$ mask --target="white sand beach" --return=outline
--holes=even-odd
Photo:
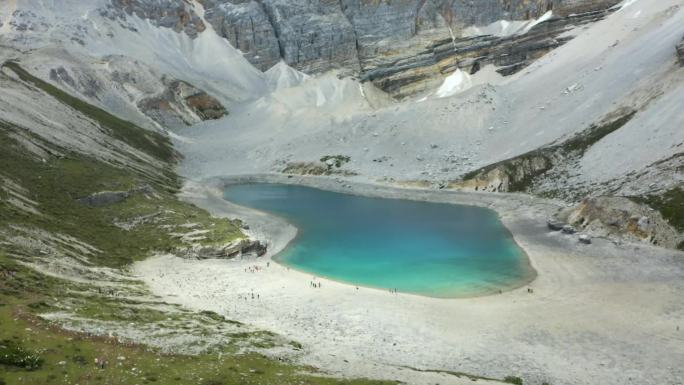
[[[262,258],[239,260],[190,260],[162,255],[136,264],[133,271],[162,299],[198,310],[211,310],[233,319],[284,335],[304,345],[303,353],[295,360],[318,367],[330,374],[400,380],[412,384],[467,384],[473,380],[444,373],[421,372],[414,369],[460,372],[496,378],[512,375],[525,377],[531,384],[684,384],[684,260],[680,252],[638,244],[615,244],[609,240],[595,239],[592,245],[580,245],[577,236],[548,231],[544,220],[559,207],[557,203],[523,195],[448,192],[398,188],[336,180],[323,177],[289,177],[278,174],[215,179],[205,184],[187,183],[182,197],[220,216],[238,217],[249,223],[251,235],[269,243],[269,253]],[[357,194],[487,206],[497,211],[519,245],[525,250],[539,276],[527,286],[501,294],[466,299],[439,299],[366,288],[315,278],[322,288],[311,288],[312,276],[270,261],[295,235],[296,229],[279,218],[231,204],[222,199],[222,185],[239,182],[286,182]],[[257,272],[245,271],[249,266],[260,266]]]

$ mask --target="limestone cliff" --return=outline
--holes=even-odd
[[[568,40],[559,36],[571,26],[594,21],[603,17],[618,0],[584,0],[494,0],[480,1],[458,0],[399,0],[395,1],[337,0],[199,0],[204,9],[204,18],[219,34],[244,53],[245,57],[259,69],[266,70],[281,60],[304,73],[318,73],[337,68],[361,76],[397,97],[421,91],[457,68],[472,70],[490,62],[500,68],[500,73],[508,75],[518,71],[543,54]],[[156,24],[195,36],[206,27],[194,8],[182,0],[151,1],[147,0],[113,0],[110,7],[113,14],[131,15],[150,20]],[[506,37],[481,36],[473,38],[463,37],[463,30],[473,26],[484,26],[499,20],[519,21],[539,19],[543,14],[547,17],[529,33],[521,33]]]
[[[135,16],[141,19],[149,20],[153,23],[158,26],[170,28],[177,32],[184,32],[189,36],[193,37],[205,30],[205,26],[201,19],[187,2],[176,0],[157,0],[153,1],[143,0],[111,0],[111,5],[102,12],[112,18],[123,17],[124,15]]]
[[[265,71],[280,61],[280,46],[273,27],[262,5],[256,1],[238,1],[202,0],[205,10],[205,18],[214,28],[218,34],[226,38],[232,46],[242,51],[247,59],[260,70]]]

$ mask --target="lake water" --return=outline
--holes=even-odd
[[[298,235],[275,259],[284,265],[316,275],[355,285],[389,289],[436,297],[459,297],[492,293],[518,286],[528,281],[534,274],[523,251],[519,248],[494,211],[479,207],[414,201],[364,197],[327,191],[301,186],[277,184],[244,184],[228,186],[225,191],[225,198],[231,202],[280,216],[298,228]]]

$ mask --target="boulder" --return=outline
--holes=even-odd
[[[565,225],[565,223],[558,221],[552,220],[548,220],[547,222],[547,226],[550,230],[555,231],[561,231]]]
[[[251,240],[244,239],[222,245],[211,246],[205,245],[194,245],[191,247],[175,250],[179,255],[185,258],[204,259],[231,259],[242,256],[249,255],[253,255],[257,257],[263,256],[267,250],[267,246],[263,243],[257,240]]]
[[[591,237],[585,234],[583,234],[579,236],[579,242],[585,244],[591,244],[592,242]]]
[[[267,251],[267,246],[259,241],[254,241],[249,243],[241,249],[242,254],[254,254],[258,257],[260,257],[264,255]]]
[[[617,238],[627,241],[639,241],[670,248],[677,248],[682,239],[681,234],[664,219],[661,213],[634,199],[623,197],[602,196],[586,198],[575,207],[569,210],[558,218],[580,229],[585,234],[593,236],[610,237]]]
[[[132,194],[128,191],[101,191],[82,198],[77,199],[78,202],[87,206],[94,207],[100,207],[109,205],[121,202],[129,198]]]
[[[569,225],[564,225],[561,231],[566,234],[572,234],[576,233],[576,230],[573,226]]]
[[[94,193],[88,196],[76,199],[80,203],[92,207],[101,207],[121,202],[126,200],[135,194],[143,194],[147,196],[154,196],[155,192],[151,185],[145,184],[141,184],[127,191],[103,191]]]

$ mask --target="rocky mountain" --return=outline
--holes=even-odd
[[[491,62],[501,67],[501,73],[508,75],[520,70],[536,58],[565,42],[570,37],[556,38],[571,26],[601,19],[619,1],[483,1],[405,0],[394,2],[283,0],[252,1],[202,0],[203,10],[197,11],[187,3],[167,0],[163,2],[129,1],[114,1],[102,11],[107,17],[118,18],[132,15],[194,38],[206,27],[198,13],[211,25],[218,35],[225,38],[255,66],[264,72],[281,60],[296,69],[308,73],[320,73],[332,69],[343,69],[352,74],[358,74],[365,80],[373,80],[377,86],[399,98],[424,90],[435,84],[429,80],[452,72],[457,68],[472,70]],[[471,26],[485,26],[502,21],[506,23],[541,19],[512,33],[516,36],[504,38],[463,39],[464,32]],[[521,37],[534,28],[535,35]]]
[[[280,60],[305,73],[317,73],[339,67],[358,75],[398,98],[411,95],[435,85],[436,79],[457,69],[466,69],[473,73],[482,66],[492,63],[499,67],[502,74],[509,75],[522,69],[533,60],[567,41],[570,37],[557,38],[571,27],[602,19],[618,1],[497,1],[477,2],[432,0],[428,1],[367,2],[359,1],[320,2],[316,1],[265,1],[234,2],[204,1],[207,19],[217,31],[245,54],[252,64],[264,71]],[[470,26],[485,26],[498,22],[511,23],[541,19],[510,33],[514,36],[463,37]]]
[[[293,169],[290,164],[306,165],[305,169],[322,169],[302,154],[333,155],[320,150],[328,147],[361,163],[359,169],[346,173],[429,181],[456,188],[530,192],[575,201],[592,194],[657,195],[677,187],[680,182],[677,123],[682,119],[670,111],[681,90],[680,73],[669,68],[667,62],[681,55],[681,31],[673,22],[682,13],[679,4],[602,1],[482,1],[406,0],[389,2],[288,0],[235,1],[127,0],[51,3],[29,0],[9,3],[0,10],[4,60],[19,60],[25,69],[92,103],[150,129],[177,129],[230,115],[219,124],[251,128],[229,136],[234,141],[227,145],[210,126],[201,131],[210,140],[209,147],[238,144],[241,135],[251,135],[235,152],[247,154],[234,162],[248,170]],[[622,132],[634,131],[633,137],[649,136],[637,128],[660,125],[657,142],[672,141],[634,159],[629,167],[615,157],[611,172],[594,173],[587,159],[601,157],[593,148],[616,140],[609,153],[622,143],[636,144]],[[265,147],[259,137],[279,137],[278,126],[300,128],[283,131],[283,144],[277,140]],[[214,154],[224,154],[219,147],[214,151],[199,150],[204,165],[212,165]],[[648,40],[652,54],[636,62],[631,58]],[[611,123],[621,111],[629,111],[630,119],[617,126]],[[631,26],[632,30],[612,28],[613,22]],[[628,72],[649,74],[629,79]],[[581,152],[573,148],[578,142],[584,143]]]
[[[300,175],[319,175],[343,192],[353,184],[487,193],[514,206],[525,200],[560,209],[540,226],[615,242],[634,244],[669,255],[684,245],[684,4],[678,0],[0,0],[0,239],[0,324],[20,323],[17,329],[0,328],[0,355],[41,351],[50,361],[40,372],[9,372],[39,381],[83,369],[95,350],[106,352],[112,372],[147,383],[169,383],[181,378],[188,383],[215,383],[217,355],[230,354],[230,363],[220,375],[237,384],[253,374],[270,383],[306,383],[311,371],[291,363],[303,355],[300,343],[221,316],[160,302],[128,269],[131,263],[162,253],[189,258],[229,258],[263,254],[270,245],[252,240],[248,223],[213,216],[191,204],[194,192],[205,191],[207,181],[222,176],[267,175],[294,181]],[[78,340],[78,350],[62,352],[72,334],[47,333],[58,326],[76,333],[91,333],[103,339]],[[174,370],[160,371],[158,352],[200,355],[191,364],[173,355]],[[411,373],[428,384],[446,373]],[[530,361],[539,384],[547,371]],[[115,342],[134,343],[124,358]],[[675,375],[666,370],[652,381],[666,382]],[[458,374],[452,380],[460,384],[477,378]],[[605,372],[603,378],[625,378],[632,374]],[[314,383],[345,383],[336,379],[315,377]],[[360,374],[378,373],[374,361]],[[490,352],[482,352],[477,368],[490,359]],[[142,351],[137,344],[154,347],[156,352]],[[236,298],[246,302],[246,290]]]
[[[332,68],[365,69],[379,56],[392,56],[400,51],[425,49],[441,39],[459,36],[466,27],[475,25],[482,26],[501,20],[526,20],[535,19],[550,11],[562,17],[605,10],[616,4],[616,0],[592,1],[583,0],[563,1],[476,1],[406,0],[387,2],[374,2],[353,0],[331,1],[306,0],[290,1],[275,0],[257,1],[233,1],[205,0],[206,18],[220,34],[228,39],[232,45],[246,53],[249,60],[261,69],[266,69],[282,59],[294,68],[306,72],[321,72]]]
[[[194,40],[209,26],[241,53],[252,64],[263,72],[281,60],[298,70],[312,74],[338,69],[357,75],[399,98],[434,87],[434,80],[459,68],[474,72],[481,66],[494,63],[505,76],[518,71],[535,59],[571,38],[566,33],[570,27],[596,21],[606,16],[618,0],[592,1],[583,0],[563,1],[485,1],[405,0],[393,2],[286,0],[246,1],[208,0],[192,3],[181,0],[148,1],[142,0],[97,1],[86,7],[78,5],[89,18],[103,17],[132,32],[143,31],[132,19],[150,22],[152,26],[168,29]],[[33,8],[29,2],[26,7],[15,10],[6,28],[45,38],[55,21],[59,21],[64,38],[84,46],[90,35],[88,23],[69,25],[69,20],[60,20],[59,10],[40,5]],[[491,37],[471,36],[474,27],[493,32]],[[495,25],[508,27],[497,31]]]

